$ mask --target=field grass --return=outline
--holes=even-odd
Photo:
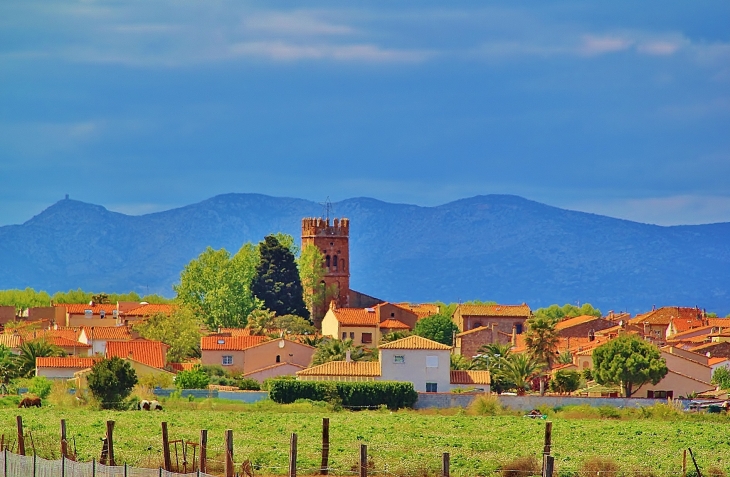
[[[235,462],[250,460],[260,474],[286,474],[289,438],[293,431],[299,435],[299,474],[315,474],[320,462],[322,417],[329,417],[331,441],[330,462],[337,475],[349,475],[357,464],[359,444],[366,443],[376,473],[415,476],[438,475],[441,453],[450,451],[452,474],[458,476],[492,475],[503,463],[522,456],[538,456],[542,449],[544,422],[511,415],[481,416],[468,415],[464,410],[425,411],[332,411],[323,404],[302,403],[279,405],[268,402],[247,405],[208,401],[172,403],[165,411],[155,413],[136,411],[95,411],[83,408],[0,409],[0,431],[6,440],[15,441],[15,415],[22,415],[26,429],[31,431],[35,448],[41,457],[59,458],[59,419],[66,418],[69,438],[73,437],[79,460],[98,459],[107,419],[115,420],[115,452],[118,461],[137,466],[159,467],[162,454],[160,422],[168,422],[170,438],[197,441],[202,427],[209,430],[209,453],[214,459],[221,460],[224,430],[233,428]],[[683,450],[691,446],[702,468],[714,466],[730,470],[730,420],[723,415],[697,419],[669,416],[665,419],[601,419],[599,413],[573,411],[571,419],[553,415],[553,453],[559,475],[570,475],[583,461],[596,456],[613,458],[626,474],[650,468],[657,475],[678,475]],[[26,450],[33,448],[26,440]]]

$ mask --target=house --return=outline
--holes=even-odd
[[[497,304],[489,305],[480,305],[462,304],[457,306],[452,316],[453,320],[461,332],[467,331],[481,327],[491,327],[493,323],[495,330],[511,335],[514,329],[516,334],[522,334],[526,327],[525,323],[530,317],[532,313],[529,307],[524,303],[520,305],[501,305]]]
[[[680,307],[662,307],[646,313],[638,315],[634,318],[628,321],[629,324],[642,327],[644,337],[650,336],[655,343],[663,343],[666,339],[668,334],[674,334],[694,328],[702,327],[708,325],[704,311],[698,308]]]
[[[459,354],[468,358],[473,358],[479,354],[479,350],[483,345],[495,343],[506,344],[512,342],[512,334],[505,333],[497,329],[493,322],[490,326],[483,326],[459,333],[455,335],[455,354]]]
[[[127,341],[107,341],[105,357],[108,358],[117,357],[123,359],[130,359],[151,367],[159,369],[164,369],[167,363],[166,356],[170,346],[160,341],[147,340],[143,339],[138,339]]]
[[[418,320],[431,316],[438,314],[441,311],[438,305],[428,303],[424,304],[398,303],[397,302],[396,306],[406,309],[416,314]]]
[[[16,308],[13,306],[2,305],[4,306],[0,306],[0,325],[4,326],[4,325],[8,323],[16,320]]]
[[[286,375],[292,375],[308,366],[311,361],[315,351],[314,347],[286,338],[282,338],[273,340],[263,336],[253,336],[231,337],[216,335],[201,338],[201,365],[220,365],[229,371],[241,373],[245,377],[261,381],[268,378]]]
[[[412,382],[417,392],[447,392],[456,387],[473,387],[477,385],[488,391],[489,377],[487,372],[452,373],[450,369],[450,361],[451,347],[417,336],[413,335],[402,339],[379,345],[379,362],[362,362],[340,361],[330,362],[297,372],[298,379],[303,380],[366,381],[399,381]]]
[[[103,358],[100,357],[36,357],[36,376],[43,376],[52,379],[69,379],[73,378],[75,373],[92,367]]]
[[[79,334],[78,341],[92,346],[90,352],[93,355],[105,355],[108,342],[130,341],[133,337],[132,332],[128,326],[100,327],[95,327],[83,327]]]
[[[123,311],[120,308],[119,315],[119,324],[127,324],[143,321],[152,316],[162,314],[169,316],[174,312],[177,306],[172,304],[151,304],[143,302],[134,307]]]
[[[571,338],[594,337],[597,332],[616,326],[616,322],[599,317],[588,315],[583,315],[578,317],[566,318],[560,321],[555,325],[555,329],[560,337],[564,338],[573,337]]]
[[[375,308],[340,308],[332,301],[329,308],[322,321],[322,334],[336,339],[349,340],[353,340],[354,344],[373,348],[380,342],[380,331],[379,327],[380,321],[376,312]]]
[[[689,348],[689,351],[705,355],[711,358],[714,357],[721,357],[730,358],[730,341],[714,341],[705,343]]]
[[[113,326],[117,326],[118,312],[117,305],[111,304],[98,304],[93,302],[88,304],[55,304],[54,306],[58,307],[65,311],[65,326],[71,327],[94,326],[98,327]]]

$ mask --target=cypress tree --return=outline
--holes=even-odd
[[[251,284],[251,290],[256,297],[263,301],[265,307],[275,312],[277,316],[294,315],[309,319],[309,312],[305,305],[303,297],[303,290],[295,258],[291,251],[280,243],[274,235],[268,235],[259,245],[260,260],[256,270],[256,275]]]

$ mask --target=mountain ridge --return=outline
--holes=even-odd
[[[730,223],[670,226],[659,226],[559,208],[513,195],[482,195],[457,200],[433,207],[391,203],[361,196],[333,203],[334,215],[350,217],[351,284],[354,289],[392,301],[450,301],[486,299],[507,303],[528,303],[534,308],[555,303],[589,302],[600,308],[637,312],[656,305],[702,306],[714,311],[730,313]],[[300,238],[301,217],[322,216],[322,205],[303,199],[252,194],[228,193],[177,208],[134,216],[111,211],[100,205],[68,199],[60,200],[24,223],[0,227],[0,280],[0,288],[23,288],[27,286],[52,292],[80,287],[89,290],[171,294],[182,267],[209,245],[235,252],[245,241],[259,242],[266,234],[281,231]]]

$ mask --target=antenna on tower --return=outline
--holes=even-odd
[[[325,201],[325,202],[321,204],[323,207],[323,215],[327,222],[328,223],[329,223],[331,212],[332,214],[332,204],[328,195]]]

